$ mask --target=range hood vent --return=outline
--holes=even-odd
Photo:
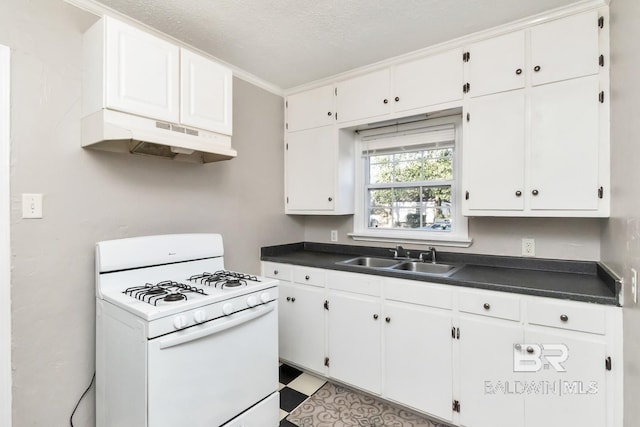
[[[182,161],[201,163],[206,163],[232,159],[237,156],[237,152],[231,147],[231,136],[202,130],[189,128],[183,126],[107,109],[103,109],[85,117],[82,121],[82,147],[107,151],[147,155]]]

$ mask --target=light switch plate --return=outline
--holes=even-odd
[[[336,230],[331,230],[331,233],[330,238],[332,242],[337,242],[338,240],[338,231]]]
[[[42,194],[36,193],[22,193],[22,218],[33,219],[43,218],[42,198]]]

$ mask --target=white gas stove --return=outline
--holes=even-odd
[[[222,237],[216,234],[182,234],[144,237],[98,242],[96,252],[97,340],[96,346],[97,426],[167,427],[172,426],[230,426],[261,427],[278,425],[277,356],[277,280],[224,270]],[[188,405],[189,411],[180,410],[181,404]]]

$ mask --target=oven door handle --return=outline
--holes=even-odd
[[[256,319],[274,310],[275,304],[271,303],[260,305],[260,306],[252,310],[247,310],[239,313],[244,313],[247,311],[249,313],[240,315],[234,318],[232,313],[231,318],[227,317],[214,322],[216,325],[211,327],[182,335],[161,340],[159,344],[161,350],[172,347],[218,333]]]

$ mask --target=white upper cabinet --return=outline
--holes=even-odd
[[[524,210],[525,177],[524,166],[525,150],[524,146],[525,130],[525,95],[523,90],[470,99],[467,110],[468,118],[464,123],[463,170],[463,187],[465,191],[465,207],[471,211],[491,209],[508,210]]]
[[[290,132],[334,124],[335,120],[335,107],[334,103],[335,97],[334,93],[335,89],[333,85],[329,85],[288,96],[286,100],[286,129]]]
[[[185,49],[181,49],[180,61],[181,65],[181,97],[180,120],[182,124],[229,135],[232,135],[232,73],[230,69]]]
[[[337,122],[345,122],[386,115],[390,110],[390,68],[380,70],[344,81],[338,83],[337,88],[336,107],[338,115]]]
[[[179,59],[180,49],[174,45],[109,17],[105,17],[105,89],[106,101],[104,107],[167,121],[179,122]]]
[[[454,49],[445,52],[395,66],[392,70],[392,97],[394,112],[402,112],[429,106],[463,99],[463,94],[462,90],[463,74],[462,49]]]
[[[85,33],[83,41],[83,86],[82,113],[84,117],[106,108],[112,110],[227,135],[232,135],[232,73],[229,68],[105,15]]]
[[[468,51],[468,73],[467,80],[470,86],[469,95],[474,97],[516,89],[523,88],[525,84],[525,31],[511,33],[496,37],[470,45]]]
[[[537,85],[595,74],[599,73],[599,38],[598,15],[596,11],[585,13],[560,19],[536,26],[531,29],[531,80],[533,85]]]
[[[531,91],[531,208],[535,210],[598,210],[598,202],[599,172],[598,168],[599,148],[599,104],[597,96],[599,88],[598,76],[590,76],[537,87]]]

